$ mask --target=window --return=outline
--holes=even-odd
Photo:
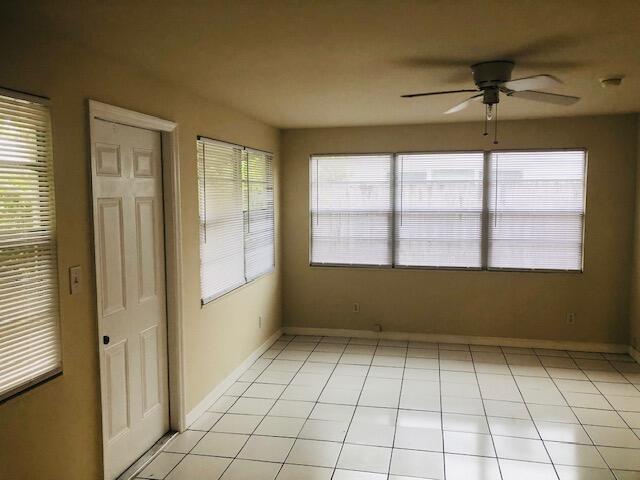
[[[311,159],[311,263],[317,265],[367,265],[371,266],[582,271],[582,261],[586,160],[585,150],[562,150],[558,151],[521,151],[463,152],[339,155],[314,155]]]
[[[395,230],[396,253],[395,264],[401,266],[461,267],[482,267],[482,261],[483,175],[484,156],[482,152],[459,153],[399,154],[396,159]]]
[[[311,229],[312,235],[311,262],[315,264],[341,264],[389,266],[392,262],[392,247],[391,234],[393,218],[392,197],[392,155],[377,155],[313,156],[311,163]]]
[[[197,140],[198,156],[199,202],[200,223],[201,300],[206,303],[246,283],[272,271],[274,267],[274,206],[272,160],[272,154],[227,143],[201,138]]]
[[[272,166],[271,155],[256,150],[245,149],[246,155],[242,174],[243,182],[244,206],[243,210],[245,222],[245,275],[248,282],[272,270],[274,266],[274,203]]]
[[[27,100],[25,94],[16,98],[6,92],[0,92],[0,401],[62,371],[59,325],[55,215],[50,116],[49,108],[42,103]]]
[[[586,159],[584,151],[502,151],[491,153],[490,159],[488,196],[489,212],[488,227],[489,231],[488,268],[562,270],[582,270]]]

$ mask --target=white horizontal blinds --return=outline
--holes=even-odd
[[[245,233],[245,260],[246,280],[252,280],[274,269],[274,203],[272,157],[269,153],[246,149],[243,165],[243,181]]]
[[[464,153],[432,153],[398,154],[396,159],[395,226],[395,264],[401,266],[460,267],[481,268],[484,152],[468,152]]]
[[[489,207],[488,230],[488,268],[495,268],[565,270],[582,270],[586,156],[583,150],[566,151],[514,151],[492,152],[490,160],[488,203]]]
[[[49,108],[43,105],[0,95],[0,399],[5,398],[61,370],[61,354],[59,326],[56,242],[52,153]]]
[[[311,229],[312,235],[311,262],[317,264],[392,265],[392,155],[381,154],[359,155],[313,156],[311,160],[312,191],[311,196]]]
[[[198,148],[198,165],[200,226],[201,294],[204,303],[245,283],[244,264],[244,226],[243,211],[242,170],[241,166],[243,153],[242,147],[225,143],[199,140],[197,144]]]

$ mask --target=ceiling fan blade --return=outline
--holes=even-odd
[[[416,68],[453,68],[451,67],[467,68],[473,61],[473,59],[464,58],[460,59],[426,56],[420,55],[418,56],[406,57],[393,60],[393,63],[398,66],[405,67]]]
[[[560,80],[550,75],[543,74],[534,76],[517,79],[502,83],[501,86],[509,90],[519,91],[537,89],[541,89],[552,88],[563,83]]]
[[[482,99],[484,95],[485,94],[481,93],[477,95],[475,95],[460,103],[456,105],[443,113],[447,114],[454,113],[455,113],[460,111],[466,108],[471,104],[474,102],[482,100]]]
[[[442,91],[434,92],[421,93],[411,94],[407,94],[400,96],[403,98],[412,98],[416,97],[427,96],[447,94],[457,93],[470,92],[476,92],[479,90],[473,89],[463,89],[461,90]]]
[[[521,65],[527,57],[540,58],[557,51],[561,51],[578,46],[584,45],[585,41],[594,39],[595,35],[591,34],[578,35],[572,34],[559,34],[537,39],[506,52],[502,52],[501,58],[512,59],[516,59],[518,64]]]
[[[566,106],[574,104],[580,100],[580,97],[570,96],[537,91],[529,90],[522,91],[514,91],[507,94],[508,96],[548,103],[559,105],[566,105]]]

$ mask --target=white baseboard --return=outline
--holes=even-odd
[[[629,355],[637,362],[640,363],[640,351],[636,350],[632,345],[629,345],[628,350]]]
[[[401,340],[447,343],[459,343],[466,344],[534,348],[558,349],[562,350],[613,353],[629,353],[629,347],[623,344],[588,342],[530,339],[457,335],[398,332],[379,332],[363,330],[316,328],[286,326],[282,328],[285,334],[294,335],[336,336]]]
[[[200,417],[235,381],[266,351],[271,347],[283,333],[282,329],[278,329],[275,333],[268,338],[264,343],[248,356],[246,360],[236,368],[221,382],[200,401],[197,406],[190,411],[186,416],[186,425],[187,427]]]

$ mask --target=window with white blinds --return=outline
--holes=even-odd
[[[368,155],[341,155],[337,156],[323,155],[313,156],[311,160],[311,264],[366,265],[390,266],[392,262],[392,217],[393,213],[392,190],[392,155]]]
[[[239,146],[218,142],[198,141],[198,171],[200,202],[200,262],[201,297],[204,303],[245,283],[244,222],[242,169],[243,149]]]
[[[26,100],[24,95],[15,97],[3,91],[0,95],[0,400],[11,396],[57,373],[62,370],[59,319],[55,216],[50,114],[48,107],[40,102]]]
[[[272,154],[245,148],[245,158],[243,170],[243,192],[245,196],[244,206],[245,232],[244,242],[245,246],[245,272],[246,280],[249,281],[273,270],[275,261],[274,254],[274,200],[272,162]]]
[[[483,174],[484,168],[484,152],[473,152],[455,153],[442,153],[399,154],[396,158],[395,227],[395,264],[399,266],[413,266],[482,268]]]
[[[274,266],[274,205],[272,159],[271,154],[228,143],[199,138],[197,142],[198,159],[200,231],[200,260],[201,296],[202,302],[206,303],[232,290],[273,270]]]
[[[371,266],[580,271],[582,267],[586,164],[586,152],[582,150],[520,151],[315,155],[310,160],[311,214],[311,265],[367,265]]]
[[[488,267],[492,269],[531,269],[582,271],[585,201],[586,153],[582,150],[564,150],[560,151],[501,151],[491,153],[488,180],[488,206],[489,210],[488,227]]]

